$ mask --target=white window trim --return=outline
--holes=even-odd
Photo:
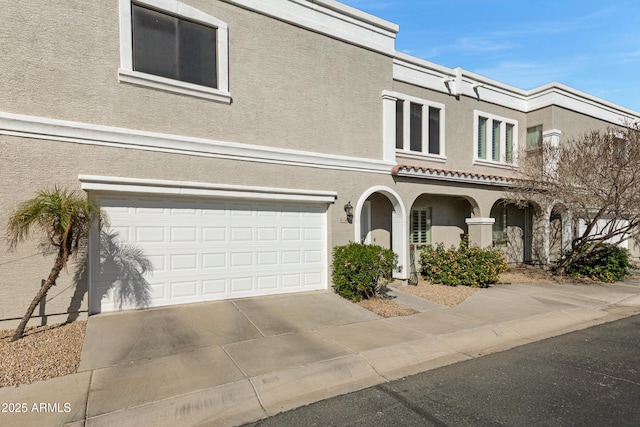
[[[487,166],[511,168],[518,165],[518,121],[504,117],[491,114],[476,110],[474,110],[473,135],[473,152],[474,164]],[[478,147],[479,143],[478,132],[479,120],[481,117],[487,119],[486,134],[485,138],[487,145],[485,152],[486,158],[483,159],[478,157]],[[493,148],[491,143],[492,137],[493,121],[500,121],[500,160],[497,161],[493,160]],[[512,125],[513,129],[512,154],[514,160],[510,163],[506,162],[506,128],[507,124]]]
[[[399,149],[395,148],[395,108],[392,114],[387,114],[385,117],[384,127],[390,131],[384,133],[394,140],[385,141],[385,145],[392,145],[395,149],[396,154],[417,159],[424,159],[439,162],[445,162],[447,158],[445,150],[445,125],[446,121],[445,104],[435,102],[391,91],[383,91],[383,98],[395,102],[398,100],[404,101],[403,110],[403,148]],[[419,152],[410,150],[410,103],[414,103],[422,105],[422,152]],[[430,106],[440,110],[439,150],[441,154],[435,154],[429,153],[429,145],[428,141],[429,131],[429,123],[428,110]]]
[[[176,0],[120,0],[120,67],[118,74],[120,82],[127,83],[180,94],[230,104],[231,96],[229,89],[228,30],[227,24],[220,20],[201,11]],[[217,52],[217,68],[218,88],[213,88],[162,77],[133,70],[132,27],[131,7],[132,3],[148,6],[159,11],[217,28],[216,46]]]

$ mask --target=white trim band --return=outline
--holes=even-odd
[[[442,93],[453,95],[461,95],[469,97],[527,113],[550,106],[557,106],[600,119],[616,125],[623,125],[626,120],[636,121],[640,119],[640,112],[623,107],[589,94],[556,82],[551,83],[529,90],[524,90],[480,75],[460,68],[452,69],[415,57],[397,51],[393,60],[393,76],[395,80],[430,89]],[[449,82],[455,82],[455,91],[450,91]]]
[[[78,178],[81,183],[82,189],[86,191],[109,192],[123,193],[192,196],[241,199],[286,201],[320,203],[334,203],[337,198],[337,192],[331,191],[322,191],[265,187],[230,185],[196,182],[148,179],[87,175],[80,174]]]
[[[222,1],[267,15],[279,20],[287,22],[357,45],[391,56],[395,54],[395,39],[399,29],[398,25],[362,11],[333,0],[222,0]]]
[[[377,160],[262,146],[151,132],[53,119],[0,112],[0,134],[29,138],[60,141],[75,143],[190,155],[195,156],[220,158],[261,163],[280,164],[324,169],[345,170],[370,173],[389,174],[395,163]]]

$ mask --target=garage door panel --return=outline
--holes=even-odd
[[[205,300],[213,299],[217,299],[224,298],[228,293],[227,279],[213,279],[209,280],[203,280],[202,284],[203,286],[203,295],[205,298]]]
[[[265,276],[257,277],[257,288],[263,291],[274,290],[278,289],[278,275],[269,275]]]
[[[227,229],[224,227],[202,227],[202,241],[206,243],[227,242]]]
[[[202,268],[207,270],[218,269],[223,269],[228,267],[227,252],[219,252],[217,253],[206,253],[202,254]]]
[[[109,216],[112,230],[119,233],[118,242],[132,244],[141,249],[154,268],[146,277],[150,286],[151,306],[156,306],[248,296],[327,289],[326,205],[214,200],[186,198],[134,197],[102,197],[101,204]],[[103,290],[109,285],[97,274],[92,273],[92,312],[117,310],[119,303],[112,292]],[[122,308],[133,308],[137,305],[132,303]],[[95,247],[91,252],[97,257]]]
[[[257,254],[257,266],[262,267],[272,266],[276,266],[280,263],[279,258],[279,253],[276,251],[258,251]]]
[[[141,226],[135,227],[134,236],[135,234],[135,239],[134,243],[142,245],[155,244],[163,244],[167,243],[166,232],[167,231],[164,227],[158,226]]]
[[[180,281],[169,283],[170,294],[170,298],[173,299],[187,298],[190,299],[198,295],[198,281]]]
[[[231,278],[230,282],[231,286],[231,293],[248,293],[254,290],[253,285],[254,277],[238,277],[236,278]]]
[[[198,237],[199,235],[197,227],[184,227],[170,227],[170,239],[171,243],[190,243],[190,244],[198,242]]]

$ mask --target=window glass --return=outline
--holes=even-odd
[[[429,143],[428,145],[429,149],[429,153],[434,154],[440,154],[440,109],[432,107],[429,107]]]
[[[500,161],[500,157],[501,155],[500,150],[501,134],[500,136],[501,126],[501,122],[493,119],[492,124],[492,160],[496,161]]]
[[[396,149],[404,149],[404,124],[403,120],[404,114],[404,101],[400,100],[396,100]]]
[[[420,152],[422,151],[422,105],[414,103],[410,103],[410,150]]]
[[[395,146],[397,150],[404,150],[425,155],[432,154],[432,155],[443,156],[444,152],[444,137],[443,132],[444,108],[443,104],[432,103],[427,100],[423,100],[411,97],[404,99],[397,97],[395,103]]]
[[[169,78],[177,79],[177,58],[175,42],[177,37],[177,20],[164,14],[133,5],[133,50],[134,70]]]
[[[216,29],[203,25],[168,15],[133,4],[132,9],[133,33],[133,70],[186,82],[216,88],[217,84],[216,43]]]
[[[539,149],[542,145],[542,124],[537,126],[531,127],[527,129],[527,150]]]
[[[506,134],[505,155],[505,161],[508,163],[513,163],[513,139],[514,125],[508,123],[505,130]]]
[[[490,217],[495,219],[492,229],[492,234],[493,242],[494,246],[503,247],[507,245],[507,211],[506,207],[495,207],[491,210]]]
[[[216,58],[216,31],[210,27],[183,20],[178,20],[179,24],[179,41],[178,48],[180,61],[179,66],[179,72],[180,80],[205,86],[213,87],[217,87]]]
[[[477,154],[478,158],[482,159],[486,159],[486,131],[487,119],[479,116],[478,121],[478,141]]]

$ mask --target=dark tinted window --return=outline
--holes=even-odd
[[[403,133],[404,125],[403,119],[404,115],[404,102],[401,100],[397,100],[396,103],[396,149],[403,149],[404,143],[404,131]]]
[[[132,4],[133,36],[133,63],[134,70],[159,76],[210,87],[217,87],[216,58],[216,29],[203,25],[171,16]]]
[[[429,107],[429,153],[434,154],[440,154],[440,109],[432,107]]]
[[[412,103],[410,105],[410,150],[420,152],[422,151],[422,105],[418,104]]]

